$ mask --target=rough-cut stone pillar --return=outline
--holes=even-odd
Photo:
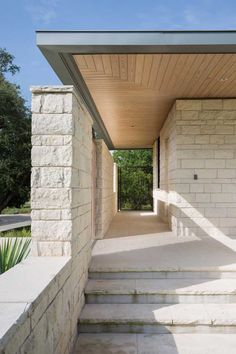
[[[31,89],[33,94],[32,101],[32,189],[31,195],[32,215],[32,227],[33,255],[49,256],[76,255],[82,248],[87,247],[90,253],[91,237],[91,166],[92,146],[91,119],[80,99],[76,94],[72,86],[64,86],[60,87],[35,87]]]
[[[97,163],[96,204],[96,232],[95,234],[96,238],[103,238],[113,218],[117,211],[117,173],[112,156],[103,140],[99,139],[100,140],[96,140],[96,159]]]

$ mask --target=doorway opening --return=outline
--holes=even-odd
[[[152,155],[152,149],[137,149],[135,150],[117,150],[113,152],[113,157],[118,167],[118,210],[122,211],[139,210],[153,211],[153,178]]]

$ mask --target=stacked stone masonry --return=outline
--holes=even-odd
[[[161,143],[161,189],[157,192],[160,206],[160,214],[165,217],[165,212],[168,208],[168,216],[171,227],[177,235],[188,235],[193,232],[199,236],[209,235],[213,237],[224,236],[232,238],[236,237],[236,99],[203,99],[201,100],[177,100],[170,113],[163,127],[160,135]],[[166,148],[166,138],[169,142],[169,153]],[[169,154],[169,158],[166,160],[165,154]],[[165,171],[169,172],[167,176]]]
[[[96,234],[95,232],[96,238],[103,238],[113,218],[117,211],[117,171],[112,156],[103,140],[98,139],[100,140],[96,140],[96,162],[97,166],[96,187]]]
[[[76,330],[77,320],[76,315],[80,313],[83,303],[82,288],[77,286],[74,290],[75,276],[72,270],[73,265],[72,260],[67,257],[31,257],[2,275],[0,280],[2,289],[0,297],[1,326],[0,351],[1,354],[21,354],[32,353],[37,354],[48,353],[69,353],[77,336]],[[82,274],[78,266],[77,271],[79,271],[78,277]],[[6,330],[2,334],[2,327]]]
[[[154,188],[154,205],[156,205],[156,212],[163,220],[171,225],[171,198],[172,196],[170,192],[174,190],[175,175],[176,167],[176,122],[175,111],[173,107],[169,114],[161,131],[160,138],[160,189]]]
[[[67,280],[55,297],[53,311],[54,315],[59,312],[64,324],[59,328],[56,323],[55,345],[48,344],[48,353],[69,353],[77,337],[77,323],[80,312],[84,304],[84,289],[88,274],[88,266],[90,261],[92,240],[91,227],[92,222],[91,207],[91,179],[92,157],[92,120],[84,105],[72,87],[68,86],[61,87],[40,87],[33,88],[32,111],[32,187],[31,195],[32,215],[32,256],[72,256],[69,264],[65,266],[68,273]],[[42,341],[47,341],[46,335],[43,330],[40,335]],[[60,297],[60,292],[66,294],[64,298]]]
[[[152,150],[153,156],[153,209],[156,214],[157,214],[158,205],[158,201],[156,195],[158,187],[158,147],[157,140],[156,140],[153,145],[153,152]]]
[[[86,245],[91,233],[91,151],[92,147],[91,128],[91,119],[78,97],[70,86],[61,88],[38,88],[33,89],[32,114],[32,187],[31,191],[33,251],[34,255],[53,256],[70,255],[73,251],[77,252]]]

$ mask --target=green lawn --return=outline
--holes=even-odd
[[[29,214],[31,212],[30,203],[31,202],[28,202],[26,203],[21,207],[20,208],[10,207],[4,209],[1,214]]]
[[[15,229],[2,232],[0,232],[0,237],[31,237],[31,230],[30,226],[28,227],[26,227]]]

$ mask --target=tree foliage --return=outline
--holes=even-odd
[[[120,189],[119,191],[120,195],[120,204],[121,209],[130,209],[134,210],[151,209],[152,205],[152,154],[151,150],[118,150],[113,152],[113,156],[114,160],[118,165],[119,169]]]
[[[120,167],[123,166],[152,166],[152,151],[149,149],[140,149],[136,150],[117,150],[113,152],[113,156],[114,160]]]
[[[19,86],[9,82],[5,77],[6,73],[14,74],[19,71],[19,67],[13,64],[14,57],[3,49],[0,49],[0,213],[6,206],[13,206],[17,207],[21,205],[29,199],[30,185],[30,174],[31,126],[30,113],[25,104],[24,100],[21,96]]]
[[[3,80],[4,78],[4,74],[9,73],[13,74],[12,75],[16,74],[20,70],[19,66],[18,66],[13,63],[14,59],[14,56],[6,51],[5,49],[1,48],[0,49],[0,76]]]

